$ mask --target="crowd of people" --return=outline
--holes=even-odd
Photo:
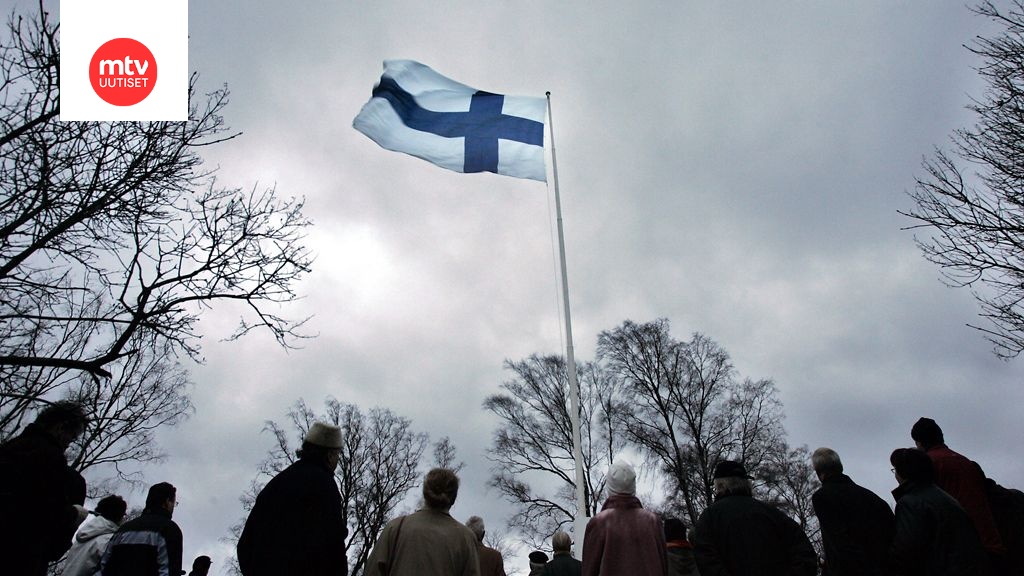
[[[552,558],[538,549],[527,556],[531,576],[806,576],[892,575],[977,576],[1024,576],[1024,494],[988,480],[979,465],[948,447],[938,423],[923,417],[910,429],[916,448],[897,448],[889,457],[895,479],[895,513],[883,499],[846,476],[839,454],[825,446],[814,451],[810,461],[821,485],[811,499],[820,529],[822,556],[817,553],[801,526],[778,508],[755,497],[754,480],[740,461],[720,461],[713,470],[714,501],[702,512],[690,530],[679,518],[664,518],[644,507],[636,495],[636,473],[628,463],[614,463],[605,477],[608,494],[601,511],[588,521],[579,560],[572,556],[573,539],[561,530],[551,535]],[[177,500],[176,487],[163,481],[150,487],[143,513],[126,522],[127,503],[116,494],[102,498],[90,513],[84,507],[86,481],[67,465],[64,453],[88,423],[81,407],[63,401],[49,406],[19,435],[0,445],[0,554],[6,575],[45,576],[50,563],[62,558],[65,576],[182,576],[182,531],[172,519]],[[340,495],[334,476],[343,443],[341,428],[318,422],[310,426],[294,463],[271,479],[258,494],[237,543],[238,565],[243,576],[344,576],[348,569],[344,543],[348,535]],[[484,544],[485,524],[478,515],[460,523],[449,514],[459,492],[459,477],[451,470],[436,467],[424,477],[421,509],[389,521],[375,542],[365,564],[365,576],[506,576],[502,554]],[[191,576],[206,576],[212,559],[202,555],[194,560]]]

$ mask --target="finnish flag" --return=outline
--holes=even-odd
[[[370,138],[383,148],[412,155],[457,172],[488,172],[546,182],[544,144],[545,98],[500,95],[478,90],[444,77],[425,65],[409,60],[385,60],[383,75],[373,91],[373,95],[353,121],[353,127]]]

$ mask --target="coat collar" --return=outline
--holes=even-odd
[[[606,500],[601,510],[614,509],[628,509],[643,508],[643,507],[639,500],[635,495],[619,494],[611,494]]]

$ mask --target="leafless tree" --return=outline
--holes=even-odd
[[[458,460],[455,447],[448,436],[444,436],[434,443],[433,448],[433,462],[432,466],[436,468],[446,468],[458,473],[465,467],[465,462]]]
[[[229,189],[218,184],[199,156],[204,147],[238,136],[226,128],[221,115],[229,100],[226,88],[204,95],[197,93],[195,76],[190,84],[190,120],[181,122],[59,122],[59,28],[40,2],[35,15],[12,14],[0,46],[0,439],[16,432],[36,407],[66,396],[85,399],[95,419],[74,460],[82,468],[159,457],[159,450],[151,446],[153,428],[178,422],[189,410],[187,373],[177,361],[202,359],[195,326],[201,314],[214,305],[234,306],[242,318],[231,339],[255,329],[265,328],[284,346],[294,343],[301,321],[283,317],[282,306],[296,297],[295,282],[308,270],[311,258],[301,242],[308,222],[301,213],[302,201],[280,199],[273,188]]]
[[[943,279],[949,286],[970,288],[979,304],[986,325],[976,326],[994,345],[994,352],[1002,358],[1016,357],[1024,348],[1024,172],[1024,1],[1013,0],[1005,11],[986,1],[980,4],[974,11],[1002,26],[1002,32],[991,37],[978,37],[968,49],[982,60],[977,71],[988,84],[984,94],[972,100],[968,107],[977,115],[976,124],[953,133],[951,152],[938,149],[924,164],[925,172],[910,195],[917,207],[903,214],[917,221],[911,228],[928,234],[915,237],[926,258],[941,268]]]
[[[533,355],[521,361],[507,361],[505,366],[514,376],[502,384],[503,393],[492,395],[485,400],[484,408],[499,417],[499,424],[487,453],[493,465],[490,486],[516,507],[507,524],[533,547],[543,547],[555,530],[571,523],[576,513],[575,492],[576,483],[569,406],[569,385],[564,357]],[[581,396],[580,415],[587,514],[592,516],[598,508],[605,481],[604,475],[612,459],[622,448],[624,441],[619,413],[623,408],[617,382],[594,363],[582,363],[577,368]]]
[[[773,451],[758,469],[757,486],[756,490],[760,496],[788,514],[799,524],[814,546],[819,556],[823,557],[820,529],[812,504],[812,495],[821,486],[810,462],[810,450],[805,444],[796,448]]]
[[[668,482],[668,509],[687,518],[691,526],[705,507],[713,501],[713,469],[720,460],[729,459],[742,460],[749,470],[756,470],[775,454],[784,449],[781,404],[777,399],[775,385],[769,380],[739,380],[727,352],[709,338],[698,333],[687,342],[677,341],[669,334],[669,321],[660,319],[643,325],[628,320],[618,328],[600,333],[598,341],[598,358],[625,386],[633,409],[624,412],[628,439],[655,460]]]
[[[421,479],[420,462],[428,444],[428,435],[413,431],[409,420],[382,408],[373,408],[363,413],[357,406],[328,398],[323,411],[319,415],[300,400],[288,414],[290,425],[286,427],[269,420],[265,429],[273,434],[274,443],[250,488],[240,499],[246,512],[251,509],[257,495],[268,480],[296,461],[295,449],[315,420],[330,423],[341,427],[343,443],[339,465],[335,472],[341,494],[342,506],[349,532],[345,547],[349,563],[349,574],[356,576],[362,573],[372,547],[384,526],[395,515],[397,508]],[[245,520],[233,527],[229,541],[236,543]]]

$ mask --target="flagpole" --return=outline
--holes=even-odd
[[[570,389],[570,418],[572,431],[573,453],[575,468],[577,516],[574,520],[574,538],[575,544],[574,555],[577,559],[581,558],[584,533],[588,522],[581,443],[580,410],[579,404],[580,398],[578,379],[575,361],[571,323],[562,213],[561,209],[551,104],[551,93],[546,91],[550,136],[551,134],[551,150],[559,248],[566,336],[566,360]]]

